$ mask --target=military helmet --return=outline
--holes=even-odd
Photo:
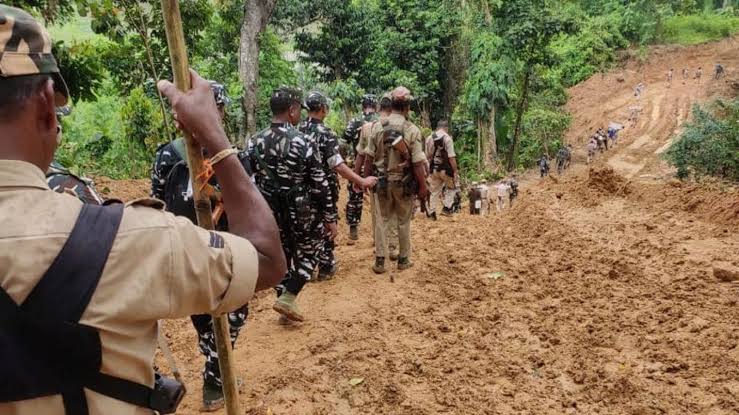
[[[57,107],[55,108],[56,116],[59,117],[68,116],[70,115],[72,111],[70,107],[68,106],[60,106],[62,107]]]
[[[215,81],[210,81],[210,85],[213,92],[215,101],[218,106],[227,106],[231,103],[231,99],[228,97],[227,92],[225,86]]]
[[[365,108],[370,107],[374,107],[376,106],[378,101],[376,95],[372,94],[365,94],[362,98],[362,107]]]
[[[311,111],[317,111],[324,107],[328,108],[329,106],[328,98],[320,92],[316,91],[311,91],[308,95],[305,100],[305,106]]]
[[[69,91],[65,82],[62,77],[57,63],[51,51],[51,39],[45,28],[40,24],[28,13],[20,9],[0,4],[0,78],[7,78],[19,76],[49,74],[54,81],[55,95],[55,104],[60,107],[67,104],[69,96]]]

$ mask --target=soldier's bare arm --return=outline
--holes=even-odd
[[[280,241],[279,231],[271,210],[248,176],[235,154],[214,165],[216,176],[221,187],[225,211],[228,216],[230,232],[249,240],[257,250],[259,257],[259,277],[256,290],[265,289],[276,285],[287,272],[286,262]],[[168,81],[160,81],[159,89],[170,101],[183,128],[189,131],[211,155],[231,147],[222,125],[209,83],[192,71],[192,90],[182,93]]]

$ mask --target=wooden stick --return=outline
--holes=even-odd
[[[173,72],[176,87],[182,91],[188,91],[191,87],[191,81],[186,47],[179,5],[177,0],[161,0],[162,9]],[[213,316],[213,325],[218,355],[227,415],[241,415],[236,379],[232,364],[232,354],[227,316]],[[207,179],[202,173],[204,169],[202,151],[199,145],[189,133],[183,131],[186,148],[190,177],[193,184],[193,196],[197,219],[199,226],[205,229],[214,230],[214,225],[209,197],[202,190]]]

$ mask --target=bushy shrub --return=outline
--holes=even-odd
[[[77,102],[70,116],[62,119],[63,139],[56,156],[64,165],[78,172],[86,174],[103,174],[102,156],[109,150],[113,142],[122,139],[122,132],[123,126],[118,112],[123,102],[119,97],[103,95],[93,102]]]
[[[739,182],[739,98],[732,102],[718,101],[711,106],[701,107],[697,105],[693,107],[693,120],[685,124],[683,132],[675,141],[666,154],[667,161],[676,168],[678,177],[685,179],[692,175],[697,178],[704,176],[715,176]]]
[[[143,87],[137,87],[132,90],[126,99],[125,103],[121,109],[121,117],[124,128],[124,137],[141,147],[148,152],[153,154],[159,144],[168,141],[166,136],[163,132],[163,126],[162,115],[159,108],[153,99],[149,98],[145,93]]]
[[[704,14],[700,15],[674,16],[665,20],[662,38],[663,42],[682,44],[696,44],[719,39],[730,36],[735,33],[739,32],[739,17],[729,15],[709,14]]]
[[[587,79],[594,73],[605,69],[616,60],[615,51],[628,46],[628,40],[620,33],[618,17],[613,15],[606,16],[596,16],[588,19],[582,26],[580,32],[572,35],[563,35],[552,44],[551,48],[559,62],[557,69],[561,76],[562,83],[567,87],[572,86]]]

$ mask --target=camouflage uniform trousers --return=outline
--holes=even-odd
[[[222,387],[222,382],[220,372],[219,362],[211,315],[206,314],[191,316],[192,323],[198,333],[199,347],[201,353],[205,358],[205,365],[202,373],[204,385],[206,384],[218,387]],[[240,332],[245,325],[249,310],[247,304],[240,308],[227,314],[229,325],[230,338],[232,347],[234,346]]]
[[[293,232],[294,244],[291,244],[289,236],[281,231],[281,237],[288,264],[288,272],[279,285],[275,287],[278,297],[286,291],[296,295],[298,295],[307,282],[311,280],[314,271],[319,262],[318,258],[325,239],[323,233],[323,224],[319,223],[306,232]]]
[[[334,252],[335,246],[335,241],[330,239],[324,232],[322,244],[319,246],[318,257],[318,264],[319,270],[329,271],[336,265],[336,261]],[[334,197],[334,203],[338,204],[338,187],[332,189]]]
[[[356,192],[354,191],[352,183],[349,183],[347,187],[348,189],[348,201],[346,207],[346,212],[347,222],[349,226],[356,226],[360,224],[362,216],[363,202],[363,192]]]

